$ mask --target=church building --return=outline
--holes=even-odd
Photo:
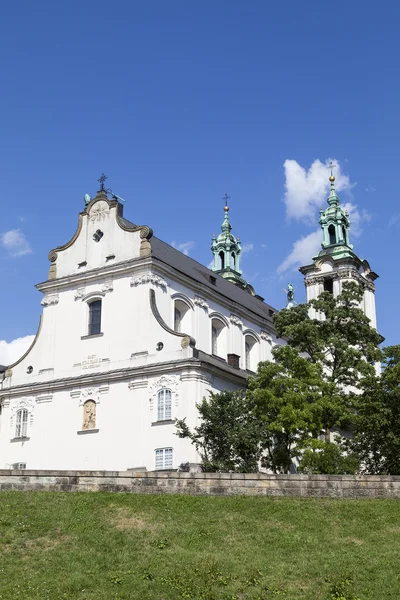
[[[101,186],[95,198],[85,197],[85,207],[78,217],[78,227],[70,241],[49,253],[50,267],[47,280],[35,286],[43,293],[43,311],[38,331],[30,348],[17,362],[5,368],[1,385],[0,452],[2,468],[77,470],[178,469],[182,464],[196,465],[200,461],[192,443],[176,436],[175,419],[185,418],[190,428],[198,423],[196,404],[213,392],[244,388],[249,373],[256,371],[258,362],[272,359],[271,349],[278,343],[272,320],[275,309],[268,305],[242,276],[240,268],[241,243],[232,233],[226,197],[221,234],[212,238],[213,268],[209,269],[155,237],[148,226],[134,224],[123,217],[123,206],[115,195],[110,198],[100,177]],[[377,276],[353,251],[349,238],[349,216],[340,206],[332,178],[327,210],[321,212],[320,222],[323,232],[322,250],[310,265],[300,268],[304,275],[308,301],[324,290],[339,294],[342,280],[356,280],[364,289],[364,310],[375,327],[374,281]]]

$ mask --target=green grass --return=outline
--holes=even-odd
[[[93,493],[3,492],[0,496],[0,598],[4,600],[112,599],[170,599],[223,600],[264,599],[355,600],[400,598],[400,505],[399,501],[381,500],[288,499],[234,497],[230,498]]]

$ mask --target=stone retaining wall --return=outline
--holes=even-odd
[[[226,496],[238,495],[259,496],[361,498],[400,498],[400,476],[336,476],[314,475],[275,475],[263,474],[209,473],[108,471],[70,471],[0,470],[0,490],[42,491],[97,491],[201,495]]]

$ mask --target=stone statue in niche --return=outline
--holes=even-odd
[[[84,408],[83,425],[82,429],[85,430],[90,429],[94,429],[96,426],[96,403],[92,400],[85,401]]]

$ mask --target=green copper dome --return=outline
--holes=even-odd
[[[211,248],[214,258],[212,270],[231,282],[248,291],[254,295],[254,288],[241,277],[242,273],[240,266],[241,245],[240,240],[231,233],[232,227],[229,221],[229,208],[227,202],[229,196],[225,195],[224,218],[221,228],[221,232],[217,237],[213,234]]]
[[[348,211],[341,208],[335,188],[335,178],[332,174],[329,178],[330,182],[330,193],[327,200],[329,206],[324,211],[321,207],[319,222],[321,226],[323,233],[322,249],[314,259],[315,261],[318,257],[330,255],[334,258],[354,257],[353,247],[349,240],[350,221]]]

